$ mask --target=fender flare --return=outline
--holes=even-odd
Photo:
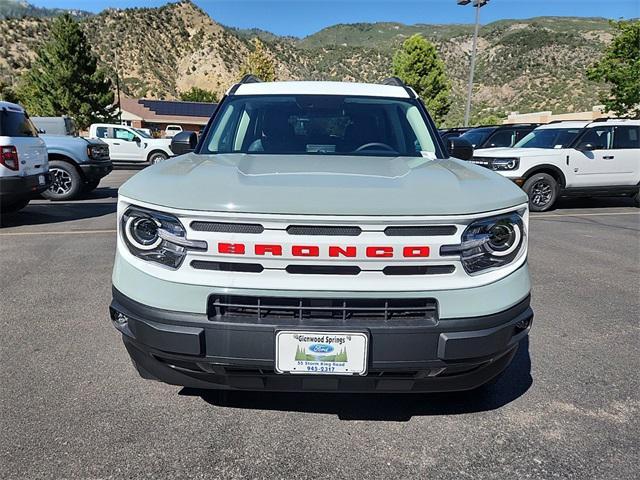
[[[560,187],[565,189],[566,185],[566,177],[564,173],[561,169],[554,165],[550,164],[542,164],[532,167],[526,171],[522,176],[525,180],[529,178],[533,175],[537,173],[541,173],[552,172],[552,176],[556,177],[559,181]]]

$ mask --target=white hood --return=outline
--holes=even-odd
[[[511,148],[502,147],[498,148],[479,149],[474,151],[474,157],[490,157],[497,158],[514,157],[518,158],[527,157],[540,157],[544,156],[546,157],[558,155],[559,156],[566,155],[566,149],[554,149],[532,148]]]

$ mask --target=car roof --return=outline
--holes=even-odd
[[[588,127],[594,127],[604,125],[615,125],[640,126],[640,119],[634,119],[616,118],[614,119],[605,119],[594,121],[588,124]]]
[[[562,121],[560,122],[554,122],[537,127],[538,130],[544,129],[575,128],[583,128],[591,122],[585,121]]]
[[[19,112],[25,112],[24,108],[17,104],[9,102],[4,101],[0,101],[0,110],[9,110]]]
[[[336,95],[382,97],[403,98],[410,98],[408,91],[404,87],[393,85],[371,84],[366,83],[344,82],[316,81],[283,81],[281,82],[266,82],[244,83],[238,85],[235,91],[230,90],[228,94],[239,95]]]

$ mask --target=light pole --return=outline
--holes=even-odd
[[[473,0],[473,6],[476,9],[475,26],[472,49],[470,72],[468,87],[467,98],[465,110],[464,124],[465,128],[469,125],[471,108],[473,84],[478,36],[480,19],[480,8],[485,5],[486,5],[489,0]],[[463,6],[469,4],[472,0],[457,0],[458,5],[462,5]]]

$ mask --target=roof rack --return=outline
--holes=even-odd
[[[230,89],[228,93],[228,95],[233,95],[242,84],[261,83],[262,83],[262,80],[258,77],[252,74],[248,74],[243,76],[241,80],[237,83],[234,84]]]
[[[396,76],[391,77],[387,78],[382,81],[382,85],[394,86],[403,87],[408,94],[410,98],[416,98],[417,96],[414,90],[410,87],[405,84],[400,78]]]
[[[591,123],[600,122],[605,122],[609,120],[633,120],[632,118],[626,117],[599,117],[599,118],[592,120],[591,119]]]

